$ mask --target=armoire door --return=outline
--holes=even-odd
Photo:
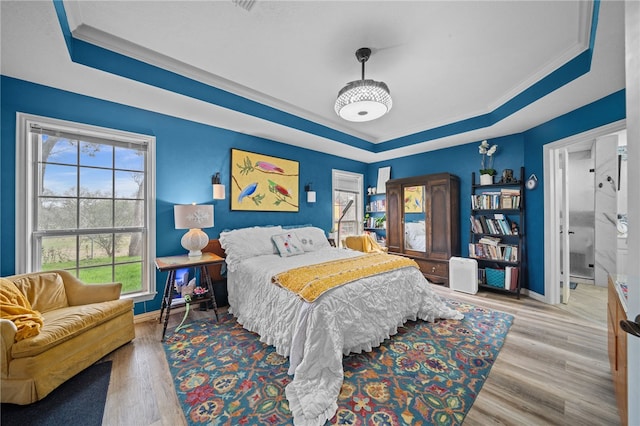
[[[387,183],[386,189],[387,231],[387,242],[386,242],[389,252],[401,253],[403,245],[403,228],[404,230],[402,211],[402,197],[401,192],[402,188],[400,184],[393,184]]]
[[[452,251],[450,230],[451,232],[451,216],[450,189],[449,180],[445,178],[440,178],[427,181],[426,186],[426,224],[427,228],[426,233],[426,254],[427,258],[434,259],[448,260]]]

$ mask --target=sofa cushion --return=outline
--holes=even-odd
[[[44,313],[44,325],[38,335],[15,343],[12,347],[11,356],[15,358],[34,356],[45,351],[94,327],[133,309],[133,302],[129,299],[124,299],[78,306],[66,307]]]
[[[58,274],[53,272],[43,272],[41,273],[25,276],[12,281],[28,299],[33,310],[43,313],[65,307],[69,306],[62,277]]]

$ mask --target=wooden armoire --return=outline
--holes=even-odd
[[[388,180],[386,184],[387,236],[387,245],[389,253],[411,257],[417,262],[424,276],[433,283],[448,285],[450,256],[460,256],[460,246],[459,177],[447,173],[433,174]]]

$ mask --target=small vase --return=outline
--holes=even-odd
[[[483,185],[489,185],[493,184],[493,176],[489,174],[481,174],[480,177],[480,184]]]

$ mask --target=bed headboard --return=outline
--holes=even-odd
[[[226,255],[220,244],[219,239],[212,239],[214,240],[209,240],[208,244],[202,250],[202,252],[210,252],[222,257],[226,257]],[[212,280],[216,282],[225,278],[221,275],[221,269],[222,265],[209,265],[207,267]]]

